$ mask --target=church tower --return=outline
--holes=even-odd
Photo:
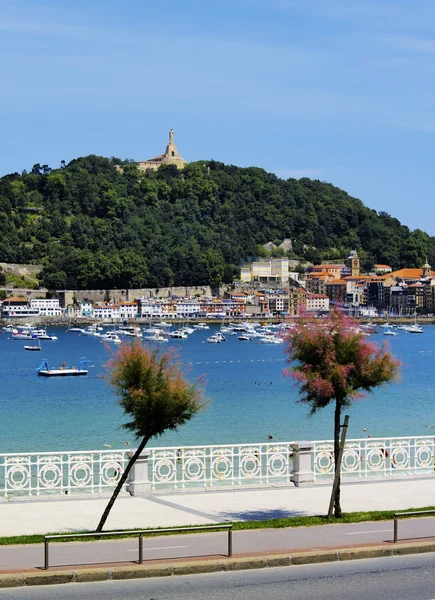
[[[352,250],[348,258],[348,265],[351,269],[351,276],[354,277],[358,277],[360,274],[360,260],[359,258],[356,250]]]
[[[431,267],[428,262],[428,257],[426,257],[426,262],[423,266],[423,270],[422,277],[424,279],[428,279],[432,277],[431,272]]]

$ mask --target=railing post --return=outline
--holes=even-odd
[[[136,461],[130,471],[126,487],[127,491],[133,496],[138,495],[149,494],[151,491],[151,483],[148,474],[150,451],[146,448]],[[130,457],[133,453],[133,450],[129,455]]]
[[[143,536],[141,533],[139,536],[139,564],[143,564]]]
[[[228,557],[232,557],[232,528],[231,526],[228,530]]]
[[[394,536],[393,543],[397,543],[398,537],[398,519],[396,515],[394,517]]]
[[[48,570],[49,568],[49,540],[45,538],[44,539],[44,570]]]
[[[291,475],[291,481],[297,486],[313,485],[315,481],[314,473],[312,465],[313,443],[308,441],[299,441],[292,444],[293,454],[293,469]]]

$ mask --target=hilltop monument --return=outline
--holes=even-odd
[[[174,133],[173,129],[170,129],[169,134],[169,142],[166,147],[165,153],[144,161],[140,161],[136,162],[138,169],[145,171],[149,169],[155,169],[164,164],[171,164],[177,166],[177,168],[182,168],[186,165],[186,161],[179,153],[177,147],[174,142]]]

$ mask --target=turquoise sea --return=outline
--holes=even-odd
[[[26,352],[23,346],[28,342],[13,340],[8,333],[0,333],[0,453],[11,452],[98,449],[125,447],[127,441],[134,447],[135,439],[121,428],[124,417],[115,397],[104,377],[109,352],[99,339],[68,332],[61,328],[52,328],[50,332],[58,336],[58,341],[42,342],[42,352]],[[308,407],[297,403],[298,391],[293,382],[281,374],[286,364],[283,346],[262,345],[254,341],[242,342],[230,335],[226,344],[208,344],[205,340],[214,330],[209,331],[196,331],[186,340],[173,340],[164,347],[172,346],[178,349],[191,379],[204,374],[206,382],[206,397],[210,399],[209,407],[177,432],[152,441],[149,446],[174,445],[178,446],[232,443],[265,442],[269,434],[280,440],[311,440],[332,439],[332,409],[327,409],[312,417],[308,416]],[[370,341],[389,342],[392,352],[402,360],[401,381],[376,390],[374,394],[356,402],[350,410],[349,438],[386,436],[431,435],[435,422],[435,326],[424,326],[424,334],[410,334],[402,331],[397,337],[387,337],[380,334],[370,336]],[[49,378],[38,377],[36,371],[42,358],[47,359],[51,367],[56,367],[65,361],[69,366],[77,365],[81,358],[90,359],[93,365],[87,377]]]

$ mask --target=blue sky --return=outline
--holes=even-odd
[[[257,165],[285,177],[311,177],[338,185],[373,209],[387,211],[413,229],[420,228],[435,236],[435,204],[433,197],[435,122],[435,1],[269,0],[162,0],[76,0],[72,1],[0,0],[0,118],[1,122],[0,175],[29,168],[36,162],[58,168],[60,162],[91,153],[143,160],[164,151],[170,126],[174,129],[179,151],[189,161],[212,158],[241,166]]]

